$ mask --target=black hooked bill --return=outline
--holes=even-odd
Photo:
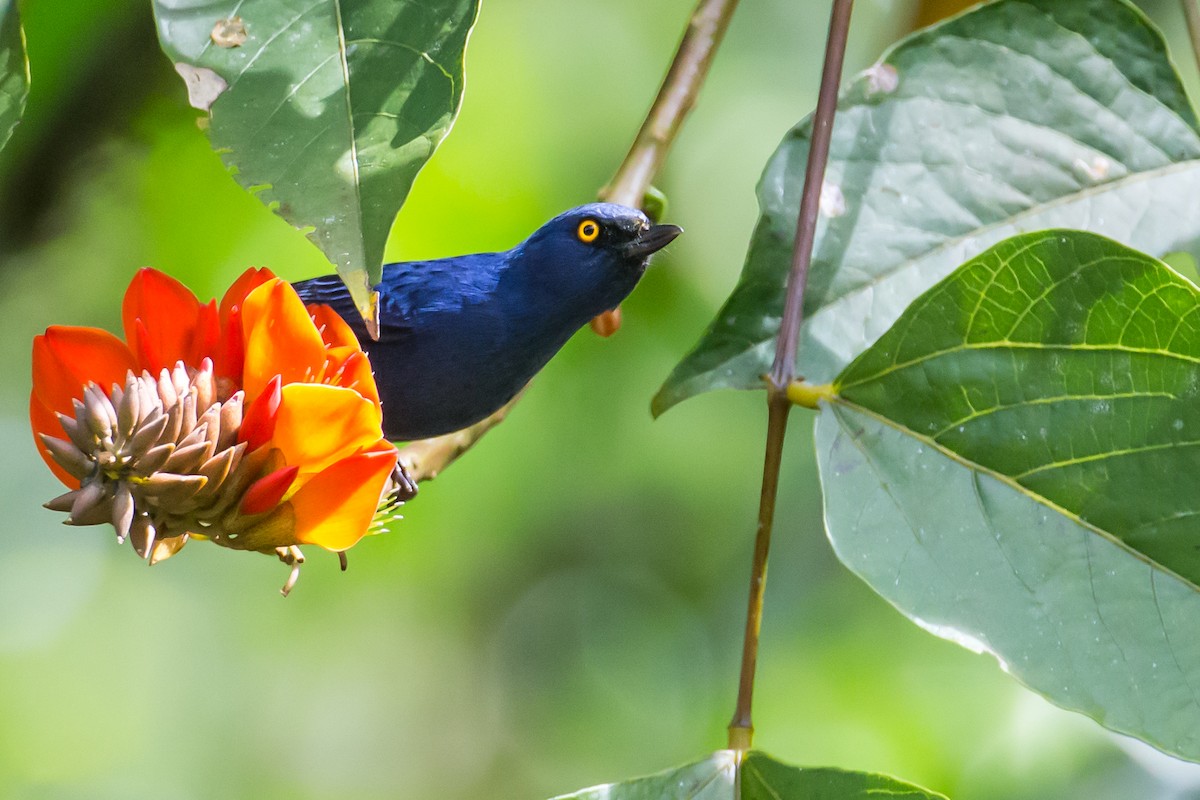
[[[681,227],[671,224],[657,224],[648,228],[629,244],[625,248],[625,253],[631,258],[646,257],[663,248],[683,232]]]

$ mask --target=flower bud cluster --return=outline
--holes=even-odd
[[[109,396],[93,383],[85,387],[83,399],[74,401],[75,415],[58,414],[67,438],[55,438],[43,433],[41,439],[56,462],[80,482],[80,488],[54,498],[45,507],[69,513],[69,525],[113,524],[119,542],[128,538],[138,554],[154,563],[179,551],[191,531],[203,531],[208,538],[220,539],[246,523],[238,517],[237,504],[261,467],[246,459],[247,444],[238,440],[243,414],[243,393],[239,391],[221,402],[210,362],[206,359],[199,370],[190,371],[180,362],[172,371],[163,370],[157,379],[144,371],[139,377],[130,372],[124,387],[114,385]]]

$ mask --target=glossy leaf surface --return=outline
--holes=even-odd
[[[464,46],[478,11],[478,0],[397,0],[385,3],[351,0],[154,0],[160,41],[188,86],[191,103],[209,112],[208,134],[237,180],[294,225],[305,229],[345,279],[361,308],[367,300],[367,287],[378,282],[386,238],[417,173],[449,130],[462,100]]]
[[[731,800],[735,795],[735,783],[737,776],[736,755],[731,751],[719,751],[704,760],[654,775],[617,783],[599,785],[568,795],[564,795],[554,800]]]
[[[841,559],[891,602],[930,631],[996,656],[1010,673],[1051,700],[1182,757],[1200,759],[1200,494],[1194,490],[1200,458],[1200,292],[1159,261],[1093,234],[1048,230],[1011,239],[978,256],[913,303],[888,332],[848,367],[835,382],[838,398],[821,412],[816,434],[828,533]]]
[[[1160,37],[1135,7],[1121,0],[1001,0],[909,37],[846,87],[839,102],[806,303],[797,371],[814,382],[827,382],[895,322],[908,303],[971,256],[1014,234],[1052,227],[1086,228],[1155,254],[1194,249],[1200,236],[1200,216],[1181,212],[1200,192],[1200,143],[1195,120]],[[773,355],[808,151],[810,124],[807,119],[789,133],[769,162],[758,187],[761,215],[739,283],[695,349],[677,366],[653,402],[656,414],[691,395],[717,388],[760,388]]]
[[[743,762],[740,775],[741,789],[739,800],[945,800],[944,796],[884,775],[829,768],[803,768],[787,765],[758,752],[751,752]]]
[[[734,751],[719,751],[705,760],[652,776],[614,784],[606,784],[561,797],[555,800],[736,800],[864,800],[871,799],[937,800],[943,796],[883,775],[824,768],[798,768],[781,763],[760,752],[749,752],[739,764]]]

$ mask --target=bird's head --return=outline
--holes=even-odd
[[[679,226],[667,224],[652,224],[645,214],[633,208],[611,203],[593,203],[568,210],[547,222],[513,252],[522,264],[525,279],[535,284],[538,289],[581,318],[581,324],[593,316],[616,306],[631,292],[644,272],[651,255],[666,246],[683,231]]]

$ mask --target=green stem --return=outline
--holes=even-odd
[[[802,320],[803,302],[815,234],[820,195],[828,154],[853,0],[834,0],[818,101],[813,120],[811,140],[784,311],[777,340],[775,358],[768,380],[768,428],[758,522],[752,568],[737,705],[729,727],[729,749],[748,750],[753,740],[752,702],[770,542],[788,414],[791,407],[786,391],[795,377],[795,359]]]

